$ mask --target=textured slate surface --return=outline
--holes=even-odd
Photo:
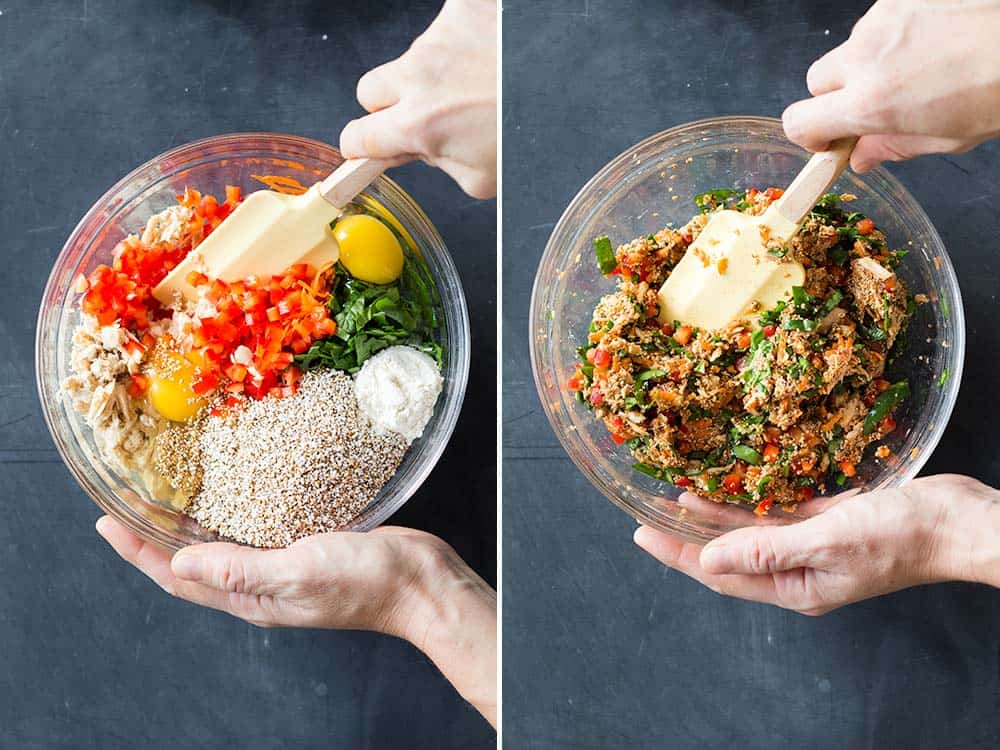
[[[779,115],[786,104],[805,95],[804,71],[816,56],[843,40],[866,3],[696,2],[565,0],[543,3],[507,0],[504,15],[504,440],[504,743],[510,748],[694,748],[736,746],[743,748],[992,748],[1000,744],[998,632],[1000,592],[969,585],[942,585],[903,592],[815,619],[718,596],[655,562],[631,544],[634,523],[597,493],[567,459],[541,412],[530,371],[527,344],[529,287],[545,242],[565,206],[588,178],[613,157],[648,134],[697,118],[727,114]],[[995,407],[998,335],[995,323],[998,265],[1000,143],[967,155],[929,158],[891,168],[926,208],[956,262],[966,304],[970,352],[958,409],[926,472],[959,471],[1000,484],[997,431],[983,420]]]
[[[35,314],[49,267],[74,224],[105,189],[133,167],[168,148],[211,134],[243,130],[288,131],[336,143],[341,126],[361,111],[354,100],[355,81],[366,69],[400,54],[436,13],[438,2],[339,3],[326,1],[236,2],[38,1],[0,0],[0,266],[0,572],[0,748],[356,747],[487,748],[495,742],[490,728],[455,693],[425,658],[402,641],[361,633],[262,630],[173,599],[117,558],[92,529],[98,513],[62,465],[45,428],[35,394],[32,353]],[[393,521],[434,531],[448,540],[489,580],[495,581],[494,397],[495,357],[495,203],[470,201],[444,175],[418,164],[392,174],[422,203],[456,256],[470,304],[475,351],[469,396],[455,439],[426,485]]]

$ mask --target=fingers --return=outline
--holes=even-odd
[[[489,174],[479,169],[471,167],[451,159],[442,158],[434,161],[434,165],[448,173],[466,194],[475,199],[483,200],[495,197],[497,190],[495,174]]]
[[[814,97],[823,95],[844,86],[844,75],[842,67],[842,62],[844,55],[844,45],[840,45],[827,53],[811,65],[807,72],[806,81],[808,90]]]
[[[701,551],[699,561],[705,571],[715,574],[748,574],[752,575],[773,574],[815,564],[816,546],[808,521],[788,526],[769,527],[747,527],[735,530],[711,542]]]
[[[771,576],[749,575],[721,575],[707,572],[699,562],[699,556],[702,550],[699,545],[683,542],[663,533],[648,527],[642,526],[635,531],[634,538],[635,543],[665,565],[681,572],[698,581],[717,593],[770,604],[779,604],[774,580]]]
[[[369,112],[375,112],[392,106],[398,103],[400,97],[399,94],[398,83],[401,79],[399,71],[398,60],[393,60],[369,71],[360,78],[357,87],[357,98],[362,107]]]
[[[240,612],[234,612],[231,604],[230,597],[227,593],[176,578],[171,569],[171,553],[167,550],[145,541],[138,537],[117,521],[105,515],[97,523],[97,531],[125,561],[133,565],[169,594],[197,604],[243,616]]]
[[[173,574],[179,579],[199,584],[221,592],[259,596],[279,596],[298,580],[301,567],[300,561],[295,553],[288,550],[261,550],[228,543],[207,543],[184,548],[174,556],[170,566]]]
[[[860,125],[852,115],[854,109],[852,96],[847,89],[837,89],[820,96],[795,102],[784,111],[782,118],[785,131],[789,140],[811,151],[820,151],[825,149],[829,143],[839,138],[852,135],[863,135],[868,130]]]
[[[121,558],[139,569],[162,587],[169,591],[168,584],[173,577],[169,574],[171,553],[167,550],[147,542],[134,534],[123,525],[109,516],[103,516],[97,521],[96,528],[99,534],[108,542]]]
[[[678,504],[701,519],[719,525],[725,525],[738,526],[746,523],[748,518],[752,511],[748,507],[727,503],[722,503],[707,499],[690,492],[683,492],[678,499]],[[787,521],[786,514],[776,511],[763,516],[753,516],[753,523],[758,526],[777,525]]]
[[[852,155],[851,168],[858,173],[863,173],[875,168],[884,161],[900,161],[931,153],[957,153],[968,149],[975,144],[960,139],[915,135],[867,135],[860,139]]]
[[[407,129],[401,120],[400,107],[390,107],[352,121],[347,124],[340,135],[340,151],[347,158],[403,159],[399,163],[412,159],[411,154],[416,150],[406,140],[404,134]]]

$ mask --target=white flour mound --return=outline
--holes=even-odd
[[[433,414],[435,404],[443,386],[443,379],[433,358],[422,352],[407,346],[393,346],[379,352],[364,363],[355,380],[355,394],[359,407],[370,420],[375,431],[382,434],[389,432],[400,434],[410,442],[420,437]]]

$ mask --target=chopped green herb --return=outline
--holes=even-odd
[[[764,312],[759,315],[758,319],[761,325],[773,325],[777,323],[781,314],[787,306],[787,302],[783,300],[779,300],[773,309]]]
[[[756,487],[756,493],[759,497],[766,488],[773,480],[772,476],[768,475],[761,478]]]
[[[843,293],[838,289],[834,289],[834,290],[830,297],[819,311],[820,316],[824,316],[832,312],[843,299]]]
[[[610,239],[606,236],[601,236],[594,239],[594,247],[598,265],[602,273],[607,275],[613,272],[617,267],[617,261],[614,250],[611,244]]]
[[[838,266],[844,266],[850,255],[850,249],[843,247],[840,243],[832,248],[828,253],[830,260]]]
[[[811,364],[808,359],[802,356],[799,356],[795,363],[789,369],[789,374],[795,379],[799,379],[811,369]]]
[[[787,330],[812,331],[818,326],[817,321],[810,319],[790,319],[784,322],[784,328]]]
[[[706,469],[715,467],[719,465],[719,462],[723,452],[723,448],[717,448],[709,453],[703,460],[703,468]]]
[[[792,286],[792,297],[796,313],[807,315],[814,314],[817,301],[817,298],[807,292],[804,287],[798,286]]]
[[[705,481],[706,485],[706,488],[709,493],[714,493],[718,488],[720,482],[717,476],[713,475],[708,475]]]
[[[863,434],[868,435],[872,433],[883,419],[890,414],[895,407],[909,396],[910,392],[908,382],[904,380],[893,384],[876,398],[872,408],[864,420],[863,429]]]
[[[874,326],[870,327],[860,326],[860,330],[864,333],[869,340],[874,341],[880,341],[885,340],[887,333],[881,326]]]
[[[724,203],[726,199],[736,195],[737,191],[733,189],[714,189],[696,195],[694,198],[695,203],[704,214],[716,206]]]
[[[943,387],[949,378],[949,370],[946,366],[943,370],[940,376],[936,382],[938,388],[943,388]]]
[[[887,260],[887,264],[890,268],[894,269],[898,267],[909,251],[904,249],[891,251],[889,258]]]
[[[436,340],[436,332],[440,324],[440,300],[436,286],[425,263],[416,256],[406,252],[401,277],[391,284],[375,285],[353,278],[342,265],[338,264],[327,306],[337,324],[337,332],[329,337],[313,343],[307,351],[295,357],[295,364],[302,369],[331,368],[354,374],[367,359],[377,352],[394,345],[408,345],[430,354],[441,367],[443,360],[443,348]]]
[[[642,462],[637,462],[632,465],[633,469],[656,479],[673,483],[674,479],[674,472],[668,469],[654,467]]]
[[[637,387],[643,384],[648,380],[665,376],[667,372],[660,369],[648,369],[643,371],[634,379]]]
[[[749,446],[741,444],[733,446],[732,451],[735,457],[748,463],[754,465],[758,465],[762,462],[762,458],[761,454]]]

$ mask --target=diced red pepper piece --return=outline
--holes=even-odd
[[[192,389],[196,394],[201,395],[207,394],[216,388],[219,384],[218,377],[211,373],[202,373],[192,384]]]
[[[756,506],[754,510],[754,513],[759,516],[766,515],[770,509],[773,503],[773,498],[769,497],[760,501]]]
[[[605,349],[599,347],[591,351],[594,351],[593,359],[591,360],[596,367],[604,369],[610,366],[612,359],[612,355]]]
[[[726,491],[731,494],[739,494],[743,488],[743,475],[735,472],[731,472],[725,476],[722,481],[723,486]]]

